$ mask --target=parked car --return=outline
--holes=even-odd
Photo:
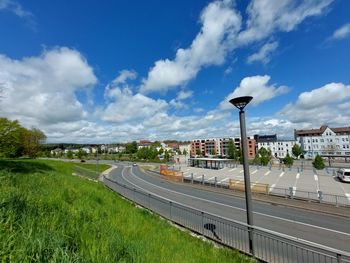
[[[133,166],[137,166],[137,164],[135,163],[133,163]]]
[[[337,172],[337,176],[339,179],[340,180],[344,182],[350,182],[350,169],[339,169]]]

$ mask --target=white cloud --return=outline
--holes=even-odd
[[[271,78],[270,76],[266,75],[262,76],[258,75],[257,76],[247,77],[241,80],[240,85],[231,93],[220,103],[220,109],[231,109],[232,105],[229,102],[229,100],[235,97],[246,96],[253,96],[253,100],[250,103],[250,105],[257,105],[263,102],[285,93],[289,91],[289,88],[285,86],[278,86],[278,87],[274,84],[268,84]]]
[[[136,78],[137,77],[137,73],[133,70],[124,70],[120,71],[118,76],[114,79],[112,83],[115,85],[124,84],[125,84],[127,80],[132,80]]]
[[[76,99],[75,92],[78,90],[86,90],[97,82],[93,70],[88,64],[86,60],[78,51],[67,48],[58,48],[50,50],[44,51],[40,56],[24,58],[21,60],[14,60],[4,55],[0,55],[0,82],[3,86],[3,96],[1,104],[1,114],[12,119],[18,119],[25,125],[29,126],[36,125],[45,125],[53,123],[75,121],[83,118],[86,114],[81,103]]]
[[[306,18],[313,16],[321,15],[325,10],[334,0],[304,1],[286,0],[282,1],[268,0],[252,0],[247,9],[248,19],[246,23],[246,29],[241,32],[238,36],[238,43],[241,45],[249,44],[253,42],[262,40],[270,36],[277,31],[288,32],[293,30]]]
[[[34,15],[31,12],[24,9],[21,4],[20,5],[17,1],[11,0],[0,0],[0,11],[3,10],[7,10],[13,13],[17,16],[27,21],[27,25],[33,29],[36,29],[36,23],[34,19]]]
[[[350,108],[344,108],[344,105],[348,105],[350,102],[350,86],[342,83],[330,83],[316,89],[306,92],[301,93],[295,103],[291,103],[285,106],[278,114],[280,116],[286,117],[291,121],[295,123],[300,124],[303,126],[312,126],[317,127],[326,122],[328,125],[343,126],[347,123],[350,123]]]
[[[256,62],[259,61],[265,64],[269,62],[270,60],[269,56],[272,52],[276,50],[278,46],[278,42],[274,41],[276,42],[273,42],[267,43],[262,46],[258,52],[251,55],[247,58],[247,62],[250,63]]]
[[[237,48],[255,42],[259,42],[271,37],[275,33],[279,31],[287,32],[293,30],[306,18],[322,14],[333,0],[305,1],[283,0],[285,1],[265,0],[253,0],[249,5],[247,9],[248,19],[245,24],[245,28],[241,30],[242,19],[239,13],[235,9],[234,1],[228,0],[217,0],[205,7],[201,14],[200,21],[202,26],[201,31],[197,34],[190,47],[183,49],[178,49],[173,60],[168,59],[164,59],[156,61],[154,66],[149,70],[147,78],[143,78],[140,93],[161,92],[165,92],[173,88],[184,85],[192,79],[196,77],[197,73],[204,67],[212,65],[220,65],[224,63],[227,55]],[[265,58],[268,53],[272,51],[274,43],[269,45],[265,46],[265,57],[263,53],[250,59],[254,61]]]
[[[346,23],[348,24],[345,24],[336,30],[329,39],[330,40],[339,40],[347,38],[350,34],[350,23]]]
[[[102,114],[102,118],[104,121],[121,123],[122,122],[139,121],[154,115],[159,112],[164,111],[168,107],[168,103],[166,101],[159,99],[155,100],[144,95],[139,93],[133,94],[129,88],[107,87],[108,91],[108,96],[112,101],[105,109]]]
[[[177,96],[177,100],[184,100],[189,98],[193,96],[193,91],[189,90],[185,91],[187,90],[180,90],[182,91],[178,92]]]
[[[177,86],[185,84],[190,80],[195,77],[200,69],[206,66],[213,65],[219,65],[223,63],[227,54],[232,48],[234,44],[233,39],[239,30],[241,23],[241,19],[238,13],[232,8],[233,4],[230,0],[216,1],[209,4],[201,13],[200,20],[202,26],[200,31],[195,38],[189,48],[185,49],[178,49],[174,60],[165,59],[156,61],[154,67],[150,69],[148,76],[144,81],[139,91],[144,93],[158,91],[166,91]]]

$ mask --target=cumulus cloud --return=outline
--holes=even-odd
[[[209,4],[202,12],[200,17],[201,29],[192,42],[191,46],[185,49],[178,49],[174,59],[164,59],[156,61],[154,66],[149,70],[147,78],[143,79],[140,89],[140,93],[159,92],[165,92],[173,88],[184,85],[196,76],[201,69],[206,66],[223,64],[228,54],[233,52],[237,48],[242,47],[255,42],[261,42],[270,37],[275,33],[280,31],[287,32],[295,29],[306,18],[322,14],[333,0],[305,1],[283,0],[285,1],[265,0],[252,0],[246,10],[248,18],[242,29],[242,19],[232,0],[225,0],[221,1],[217,0]],[[252,56],[249,60],[254,61],[267,61],[267,55],[277,48],[277,42],[265,44],[260,52]]]
[[[265,64],[269,62],[270,60],[269,56],[272,52],[276,50],[278,46],[278,42],[271,42],[263,45],[258,52],[251,55],[247,58],[247,63],[260,62],[264,63]]]
[[[166,101],[159,99],[156,100],[139,93],[133,94],[132,90],[128,88],[108,87],[108,96],[112,101],[104,110],[102,114],[102,118],[104,121],[120,123],[122,122],[139,121],[154,115],[159,112],[164,111],[168,107],[168,103]]]
[[[24,58],[20,60],[14,60],[4,55],[0,55],[0,82],[3,86],[3,96],[1,104],[1,114],[12,119],[19,119],[23,124],[28,126],[37,125],[46,125],[55,123],[75,121],[85,117],[86,113],[82,105],[75,96],[75,92],[79,90],[87,90],[98,81],[97,80],[92,69],[88,64],[86,60],[78,51],[67,48],[58,48],[44,51],[40,56]]]
[[[258,75],[257,76],[247,77],[241,80],[240,85],[234,89],[234,91],[227,96],[220,104],[220,109],[231,109],[232,105],[229,102],[229,100],[235,97],[246,96],[253,96],[253,100],[250,103],[250,105],[257,105],[263,102],[285,93],[289,91],[289,88],[285,86],[277,86],[274,84],[269,84],[271,77],[267,75],[262,76]]]
[[[294,30],[302,21],[309,17],[314,16],[321,15],[325,10],[334,0],[304,1],[286,0],[282,1],[266,0],[252,0],[247,9],[248,19],[246,23],[246,28],[240,32],[237,38],[238,43],[242,45],[249,44],[253,42],[262,40],[278,31],[287,32]]]
[[[120,71],[118,76],[114,79],[112,83],[115,85],[124,84],[125,84],[127,80],[132,80],[136,78],[137,77],[137,73],[133,70],[124,70]]]
[[[205,66],[214,65],[219,65],[223,63],[227,54],[232,48],[234,44],[234,37],[240,29],[241,23],[240,15],[233,9],[233,2],[228,0],[222,1],[215,1],[209,4],[202,12],[200,17],[201,29],[193,41],[190,47],[186,49],[178,49],[174,60],[165,59],[156,61],[154,66],[150,70],[147,77],[143,81],[140,91],[146,93],[156,91],[164,91],[186,83],[197,75],[198,71]]]
[[[348,24],[345,24],[336,30],[334,32],[330,38],[327,40],[339,40],[347,38],[350,34],[350,23],[346,23]]]
[[[326,123],[330,125],[335,125],[344,126],[344,123],[350,123],[350,111],[348,108],[344,108],[344,105],[348,105],[350,102],[350,86],[342,83],[329,83],[319,88],[306,92],[301,93],[295,103],[291,103],[285,106],[278,114],[280,116],[285,117],[295,123],[300,123],[304,126],[318,126],[323,123]]]

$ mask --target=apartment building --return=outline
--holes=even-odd
[[[304,157],[308,159],[313,159],[317,155],[330,155],[342,157],[350,157],[350,127],[345,127],[331,128],[325,125],[318,129],[300,130],[294,130],[295,137],[298,142],[301,146],[305,153]]]
[[[229,143],[231,139],[238,150],[241,148],[241,142],[240,138],[236,138],[232,137],[231,138],[227,137],[228,138],[216,138],[200,139],[196,139],[191,142],[191,156],[201,155],[204,156],[220,156],[225,157],[228,155]],[[256,145],[254,137],[248,137],[248,158],[255,158],[256,150]]]
[[[297,140],[284,140],[278,139],[276,134],[272,135],[254,135],[254,137],[256,141],[257,147],[257,151],[263,147],[270,150],[271,151],[271,155],[276,158],[285,158],[288,153],[291,157],[292,155],[292,149],[295,144],[297,144]]]

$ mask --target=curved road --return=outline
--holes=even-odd
[[[254,225],[277,232],[298,238],[313,242],[344,251],[350,252],[350,223],[348,218],[346,218],[299,209],[273,205],[257,201],[253,201]],[[148,193],[209,213],[217,215],[234,220],[246,223],[245,200],[239,197],[198,189],[185,184],[175,184],[167,181],[159,177],[148,175],[140,171],[137,166],[130,166],[118,163],[118,167],[112,170],[109,175],[109,178],[136,189],[140,189]]]

